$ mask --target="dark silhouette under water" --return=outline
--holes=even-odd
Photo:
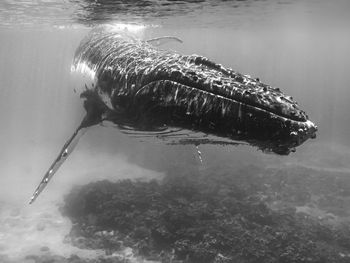
[[[66,197],[62,212],[74,222],[69,238],[72,244],[78,247],[88,249],[103,249],[108,254],[119,253],[125,246],[132,247],[136,255],[161,262],[188,262],[195,263],[281,263],[320,262],[345,263],[350,261],[350,230],[346,218],[350,215],[349,210],[345,209],[348,197],[343,193],[350,181],[347,173],[334,173],[331,178],[327,172],[297,166],[269,169],[252,165],[238,168],[228,165],[228,167],[217,166],[202,170],[199,174],[197,167],[184,167],[171,169],[162,181],[151,181],[147,182],[126,180],[118,182],[100,181],[73,188]],[[346,220],[342,224],[341,216]]]
[[[93,29],[81,43],[76,52],[72,70],[91,76],[91,82],[87,82],[80,95],[84,100],[84,106],[87,113],[81,124],[64,146],[37,188],[31,200],[34,201],[60,166],[72,151],[78,140],[88,127],[107,121],[114,123],[123,132],[139,136],[152,136],[173,143],[185,144],[192,143],[196,145],[204,143],[247,143],[263,150],[280,154],[288,154],[305,141],[316,136],[317,126],[312,123],[291,97],[285,95],[278,89],[265,84],[247,75],[241,74],[198,55],[182,55],[172,51],[160,49],[152,45],[152,41],[142,41],[124,30],[117,29],[112,26],[106,26]]]

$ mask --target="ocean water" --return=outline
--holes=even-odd
[[[350,182],[350,103],[349,71],[350,67],[350,2],[345,0],[330,1],[322,0],[300,1],[269,0],[225,1],[89,1],[77,0],[65,1],[49,0],[21,1],[5,0],[0,3],[0,200],[0,261],[22,262],[29,254],[44,253],[47,246],[53,254],[65,256],[75,254],[85,257],[96,257],[103,252],[79,249],[62,241],[71,228],[71,222],[59,213],[58,208],[64,197],[74,185],[105,179],[114,181],[125,178],[162,178],[176,166],[203,169],[215,167],[229,168],[250,172],[251,167],[272,168],[281,170],[310,169],[315,176],[334,178],[340,175],[345,182]],[[128,137],[114,128],[92,127],[80,141],[75,151],[60,169],[43,193],[33,205],[27,205],[32,193],[63,144],[80,122],[84,114],[81,98],[73,91],[77,83],[71,75],[70,70],[73,55],[80,41],[93,25],[111,23],[134,28],[143,39],[169,35],[182,39],[183,43],[168,43],[165,47],[186,54],[200,54],[242,73],[257,77],[263,82],[279,88],[286,94],[291,95],[319,127],[317,138],[306,142],[288,157],[266,154],[250,146],[200,146],[203,164],[199,161],[196,148],[192,146],[170,146],[159,143],[142,142]],[[318,217],[331,214],[342,222],[350,219],[350,206],[344,198],[341,213],[302,206],[298,207],[299,211]]]

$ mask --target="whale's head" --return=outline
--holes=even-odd
[[[173,55],[174,57],[161,67],[148,70],[141,71],[139,77],[129,76],[130,79],[144,79],[139,83],[135,83],[136,88],[127,96],[133,97],[128,106],[134,112],[138,122],[150,127],[163,126],[170,126],[183,128],[193,131],[199,131],[205,134],[209,134],[239,142],[246,142],[268,152],[273,152],[279,154],[288,154],[307,139],[316,137],[317,126],[311,122],[306,114],[299,106],[292,97],[284,95],[278,88],[274,88],[248,76],[237,73],[220,65],[216,64],[201,56],[181,56]],[[122,92],[112,95],[112,103],[116,108],[125,96]],[[99,76],[105,81],[105,76],[103,73]]]
[[[125,122],[137,130],[158,130],[162,127],[174,127],[216,136],[238,142],[244,142],[257,147],[265,151],[280,154],[288,154],[305,141],[316,136],[317,126],[311,122],[306,114],[299,106],[293,98],[284,94],[278,89],[265,84],[258,79],[241,74],[198,55],[184,56],[172,51],[157,49],[146,41],[139,41],[120,32],[106,28],[98,28],[90,33],[78,48],[74,62],[75,68],[93,75],[94,83],[91,89],[98,96],[89,96],[93,98],[99,98],[111,112],[118,112],[118,118],[109,114],[110,120],[118,124]],[[87,92],[83,92],[83,97],[87,98]]]

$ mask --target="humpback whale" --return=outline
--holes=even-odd
[[[317,127],[299,107],[292,97],[284,95],[279,89],[263,83],[258,79],[237,72],[214,62],[205,57],[197,55],[183,55],[171,50],[161,49],[152,43],[159,42],[161,38],[144,42],[125,31],[115,29],[109,25],[93,29],[82,41],[76,51],[72,65],[72,71],[82,74],[88,79],[79,91],[81,97],[84,101],[86,115],[77,129],[65,144],[57,157],[46,173],[32,196],[30,203],[35,200],[61,165],[72,151],[83,133],[91,126],[110,122],[123,132],[132,135],[154,137],[171,143],[200,145],[205,143],[222,144],[233,144],[242,143],[254,146],[264,151],[284,155],[288,154],[308,139],[316,137]],[[164,37],[168,40],[172,37]]]

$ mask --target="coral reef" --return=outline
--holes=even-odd
[[[350,228],[348,222],[338,218],[350,210],[343,209],[345,201],[340,202],[339,197],[347,198],[350,194],[346,192],[346,176],[327,176],[306,168],[295,167],[286,169],[264,169],[252,166],[236,171],[225,171],[215,168],[199,171],[181,171],[180,175],[170,174],[161,181],[151,181],[147,182],[126,180],[114,183],[107,181],[101,181],[74,188],[65,198],[65,204],[61,211],[72,220],[74,225],[68,238],[74,245],[83,248],[104,249],[108,255],[130,246],[136,255],[141,255],[147,259],[168,262],[231,262],[350,262]]]

